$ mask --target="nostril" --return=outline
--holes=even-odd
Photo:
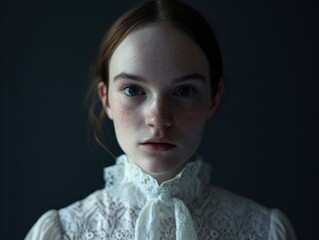
[[[145,119],[146,123],[149,127],[156,128],[168,128],[172,126],[173,124],[173,119],[172,112],[170,109],[169,104],[167,104],[167,100],[163,97],[154,97],[150,102],[149,100],[149,104],[145,110]]]
[[[146,118],[146,123],[149,127],[158,128],[168,128],[172,126],[173,124],[173,120],[171,116],[165,115],[163,115],[159,114],[161,115],[156,115],[150,116]]]

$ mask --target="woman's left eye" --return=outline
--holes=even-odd
[[[179,88],[174,94],[174,95],[184,97],[193,97],[195,95],[196,91],[194,87],[186,86]]]

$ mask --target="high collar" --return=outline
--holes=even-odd
[[[169,180],[165,181],[160,184],[150,175],[142,170],[138,165],[128,159],[127,155],[121,155],[117,160],[116,165],[105,169],[106,189],[113,189],[112,196],[126,202],[132,201],[140,205],[141,209],[135,223],[135,240],[144,239],[160,240],[162,238],[160,230],[161,224],[161,220],[171,218],[175,219],[175,238],[178,240],[188,239],[197,240],[197,235],[193,221],[187,205],[195,199],[200,197],[203,190],[206,186],[209,180],[210,167],[204,163],[199,157],[194,161],[187,164],[182,171],[173,178]]]
[[[119,187],[119,184],[125,184],[134,185],[146,198],[148,200],[156,198],[161,198],[165,199],[178,198],[187,203],[189,203],[201,194],[203,190],[207,185],[210,179],[210,166],[202,161],[201,157],[196,156],[195,160],[189,163],[173,178],[163,182],[160,184],[149,174],[145,172],[136,164],[127,157],[127,155],[122,155],[117,158],[116,163],[113,167],[109,167],[104,170],[104,175],[107,187],[113,187],[111,186]]]

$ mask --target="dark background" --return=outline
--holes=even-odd
[[[212,183],[255,200],[269,207],[275,207],[284,211],[291,221],[299,239],[314,239],[318,234],[318,165],[319,156],[318,135],[318,83],[319,79],[318,66],[318,5],[315,0],[298,1],[250,0],[194,1],[184,0],[206,16],[214,29],[223,54],[225,91],[221,106],[214,119],[210,121],[200,152],[203,157],[213,165]],[[87,113],[84,100],[90,77],[90,69],[95,60],[99,44],[106,29],[125,9],[139,1],[83,1],[53,1],[41,0],[30,1],[14,0],[1,3],[1,45],[1,199],[1,239],[23,239],[31,227],[44,212],[52,208],[59,209],[85,197],[95,190],[103,187],[102,168],[113,163],[113,159],[92,143],[88,136]],[[111,134],[107,141],[115,153],[119,153],[112,139]]]

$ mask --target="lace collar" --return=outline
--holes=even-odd
[[[176,239],[180,240],[185,239],[197,240],[197,235],[191,215],[188,209],[187,204],[199,197],[209,181],[210,167],[203,162],[199,157],[194,161],[187,164],[183,170],[173,178],[160,184],[151,176],[143,171],[134,163],[128,159],[126,155],[121,155],[117,160],[116,165],[105,169],[106,188],[115,190],[119,197],[124,192],[126,199],[135,198],[142,198],[137,200],[144,203],[135,224],[135,239],[147,239],[160,240],[160,223],[162,219],[169,216],[175,218],[176,232],[175,230]],[[137,189],[143,195],[136,195],[133,189]],[[168,213],[165,217],[163,212]]]
[[[197,155],[195,160],[187,164],[184,169],[173,178],[158,184],[156,180],[152,176],[145,172],[136,164],[128,159],[127,155],[123,154],[116,159],[116,165],[104,169],[104,177],[106,184],[106,188],[114,187],[118,187],[119,185],[128,183],[132,184],[140,190],[148,200],[156,198],[162,198],[166,199],[176,197],[187,203],[189,203],[197,197],[200,196],[203,190],[209,182],[210,178],[211,167],[207,164]]]

